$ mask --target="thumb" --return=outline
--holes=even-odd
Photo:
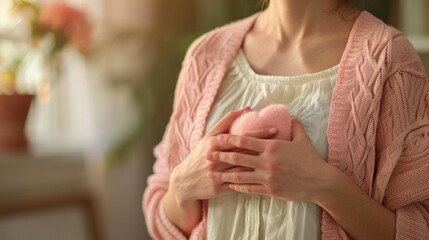
[[[214,136],[219,134],[228,132],[233,122],[244,113],[245,113],[251,110],[250,107],[246,107],[246,108],[236,111],[234,111],[229,113],[220,120],[208,133],[208,135]]]
[[[304,126],[300,121],[295,118],[293,118],[292,121],[292,141],[299,140],[309,140],[309,138],[305,130]]]

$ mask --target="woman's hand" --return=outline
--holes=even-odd
[[[176,166],[171,175],[171,183],[170,188],[176,192],[176,196],[181,203],[192,202],[196,200],[208,199],[228,193],[232,191],[227,184],[209,179],[206,174],[210,171],[222,171],[231,170],[240,171],[248,169],[244,167],[238,168],[231,164],[220,162],[209,162],[205,160],[205,153],[213,151],[224,151],[228,152],[235,151],[242,151],[231,145],[223,144],[217,140],[217,136],[228,132],[231,125],[237,117],[250,110],[247,108],[242,110],[231,112],[218,122],[216,126],[203,137],[183,162]],[[269,129],[261,129],[245,135],[253,138],[269,138],[275,134],[270,134]]]
[[[293,119],[292,141],[270,140],[264,140],[226,134],[221,134],[220,143],[254,151],[260,155],[252,155],[241,153],[235,153],[219,151],[213,151],[206,157],[212,162],[221,162],[250,168],[254,171],[238,172],[209,171],[208,177],[220,182],[230,182],[229,187],[237,192],[260,194],[279,198],[291,201],[306,201],[313,202],[327,211],[340,226],[344,228],[353,239],[394,239],[395,229],[395,214],[370,197],[337,168],[325,162],[318,154],[312,145],[301,123]]]
[[[234,152],[227,152],[220,150],[211,151],[206,157],[210,162],[219,163],[224,163],[253,169],[253,171],[239,172],[241,171],[229,172],[211,170],[208,175],[210,178],[223,183],[230,183],[229,187],[234,190],[240,192],[266,195],[293,201],[314,201],[316,196],[320,193],[321,189],[319,186],[324,183],[330,170],[331,166],[324,161],[312,145],[308,136],[303,126],[298,120],[294,119],[292,127],[292,141],[272,140],[257,139],[244,136],[237,136],[226,134],[219,135],[218,141],[227,146],[232,146],[257,152],[260,155],[252,155]]]
[[[250,110],[250,108],[246,108],[241,110],[230,113],[218,122],[215,127],[206,134],[192,150],[185,160],[176,166],[173,170],[170,179],[170,184],[167,192],[164,197],[164,210],[169,219],[186,234],[190,234],[193,228],[201,218],[201,200],[214,198],[234,191],[228,187],[228,184],[221,181],[214,181],[206,176],[209,171],[245,171],[251,169],[244,167],[236,167],[228,163],[218,162],[210,162],[205,160],[205,153],[213,151],[220,151],[229,152],[233,151],[251,153],[251,151],[243,151],[236,148],[235,146],[221,143],[217,139],[217,135],[228,133],[233,122],[242,114]],[[268,129],[261,129],[250,133],[246,134],[247,137],[256,138],[270,138],[276,134]]]

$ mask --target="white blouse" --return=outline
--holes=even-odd
[[[327,123],[333,89],[338,73],[338,65],[320,72],[289,77],[260,75],[254,72],[242,51],[240,51],[231,66],[220,88],[209,116],[206,127],[206,132],[214,126],[223,116],[229,112],[249,106],[253,109],[260,109],[271,104],[283,104],[287,106],[290,113],[303,123],[313,145],[321,156],[327,159],[327,139],[326,135]],[[320,239],[320,226],[321,210],[319,206],[308,202],[292,202],[264,196],[238,193],[233,193],[228,195],[209,200],[207,231],[207,240],[228,240],[291,239]]]

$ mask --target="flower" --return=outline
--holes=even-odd
[[[40,30],[53,33],[59,35],[63,35],[66,40],[70,42],[83,52],[87,51],[89,49],[90,41],[90,27],[86,18],[84,14],[78,10],[63,3],[52,3],[42,8],[39,15],[38,23]]]
[[[10,13],[11,19],[15,18],[20,19],[11,31],[11,35],[7,46],[0,48],[0,93],[31,92],[36,92],[42,81],[49,81],[57,77],[45,77],[45,75],[51,75],[61,71],[62,57],[60,53],[64,50],[66,46],[71,46],[85,54],[89,52],[91,43],[91,27],[84,13],[78,9],[61,2],[53,2],[45,4],[39,4],[24,0],[14,0]],[[13,52],[13,57],[7,55],[8,52]],[[15,33],[19,33],[15,36],[11,36]]]
[[[15,2],[15,9],[27,19],[30,24],[33,42],[37,44],[42,39],[49,35],[52,35],[54,39],[53,45],[51,48],[51,55],[63,49],[66,45],[71,44],[83,53],[89,50],[91,41],[90,33],[91,31],[89,23],[84,13],[78,9],[61,2],[54,2],[44,5],[38,5],[24,0]]]

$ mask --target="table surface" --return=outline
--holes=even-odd
[[[18,153],[16,154],[4,154],[0,155],[0,203],[13,201],[32,197],[43,196],[49,194],[57,194],[63,192],[67,192],[80,191],[87,188],[85,161],[82,156],[35,156],[25,153]]]

